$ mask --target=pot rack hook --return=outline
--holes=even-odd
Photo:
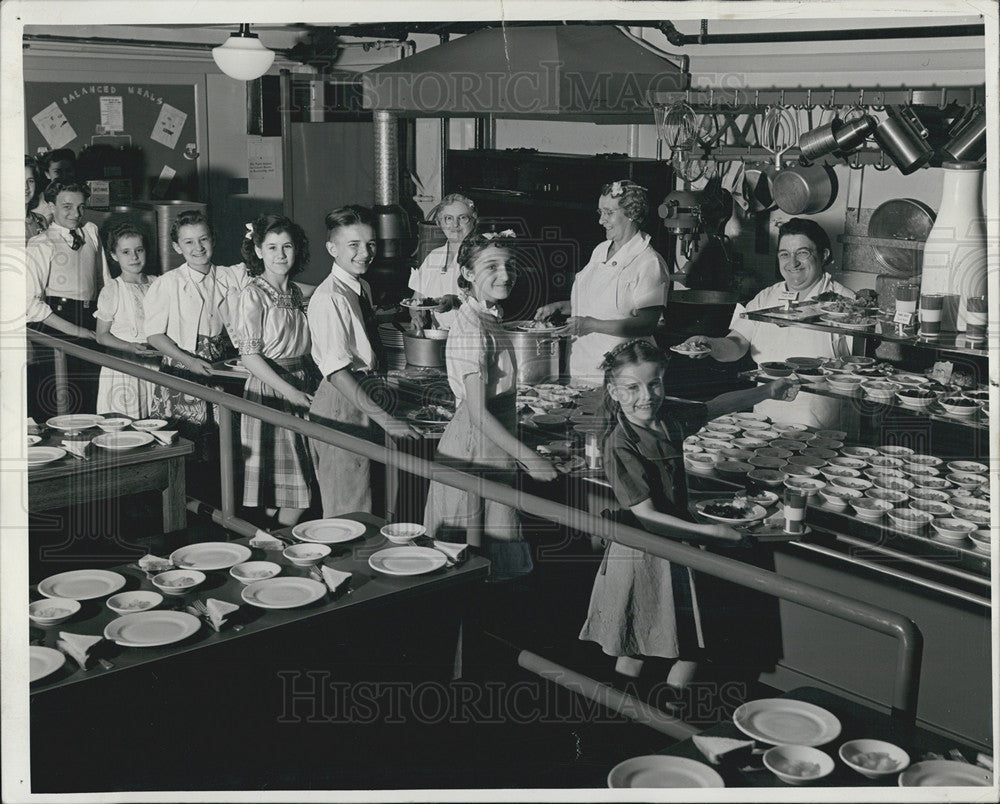
[[[873,165],[874,169],[877,171],[883,172],[888,170],[893,166],[886,162],[886,154],[884,150],[880,154],[879,162]]]
[[[865,166],[861,161],[861,156],[859,152],[855,152],[847,157],[847,165],[852,170],[863,170]]]
[[[836,92],[835,88],[830,90],[828,105],[827,103],[828,108],[833,109],[835,108],[835,98]]]

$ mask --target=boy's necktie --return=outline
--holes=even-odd
[[[80,249],[84,245],[85,240],[80,230],[76,229],[70,230],[71,240],[71,249],[75,251]]]
[[[362,320],[373,354],[374,370],[380,370],[384,363],[384,353],[373,307],[364,289],[359,296],[360,307],[362,314]]]

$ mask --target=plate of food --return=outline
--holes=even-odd
[[[448,423],[454,415],[454,410],[441,405],[428,404],[407,413],[407,418],[411,423],[427,425],[443,425]]]
[[[698,513],[710,519],[728,524],[736,524],[755,521],[766,517],[766,511],[763,507],[744,498],[700,500],[695,506]]]
[[[810,304],[808,306],[802,307],[794,307],[787,309],[779,307],[759,311],[771,317],[793,321],[803,321],[813,317],[819,313],[819,309],[816,305]]]
[[[704,344],[696,344],[686,345],[683,343],[670,347],[670,351],[687,356],[694,356],[707,354],[711,352],[711,346]]]
[[[507,326],[511,329],[519,331],[532,332],[538,334],[560,334],[568,329],[567,323],[557,323],[550,320],[524,320],[512,322]]]
[[[432,310],[437,308],[441,303],[440,299],[433,297],[426,297],[418,300],[411,297],[400,302],[400,306],[415,310]]]
[[[825,314],[820,317],[821,322],[846,329],[857,330],[863,330],[871,327],[876,323],[876,319],[872,317],[857,313],[849,313],[843,316],[832,316]]]

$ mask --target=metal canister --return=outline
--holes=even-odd
[[[987,124],[985,111],[982,111],[964,125],[942,149],[942,153],[957,161],[974,161],[980,159],[985,153]]]

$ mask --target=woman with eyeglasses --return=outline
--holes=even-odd
[[[834,280],[826,268],[832,266],[830,239],[822,227],[813,220],[792,217],[778,228],[778,266],[782,280],[762,290],[745,306],[737,304],[730,325],[730,331],[725,337],[715,338],[699,335],[686,339],[684,347],[708,345],[712,350],[697,357],[711,357],[722,362],[736,361],[749,351],[754,362],[782,361],[793,356],[840,358],[850,354],[853,340],[840,334],[799,328],[793,329],[742,317],[743,313],[782,306],[785,292],[794,292],[798,301],[815,297],[829,291],[852,299],[855,293]],[[801,393],[794,401],[780,404],[767,400],[757,405],[754,410],[781,424],[801,424],[822,429],[832,427],[841,421],[841,400]]]
[[[418,328],[424,328],[433,322],[443,329],[448,329],[456,317],[461,301],[458,283],[459,273],[457,258],[459,247],[464,239],[474,228],[478,218],[474,202],[461,194],[453,193],[445,196],[429,215],[437,224],[445,235],[447,242],[429,253],[419,267],[412,271],[408,285],[413,292],[414,301],[429,298],[438,299],[439,305],[432,311],[411,309],[410,314],[413,325]]]

